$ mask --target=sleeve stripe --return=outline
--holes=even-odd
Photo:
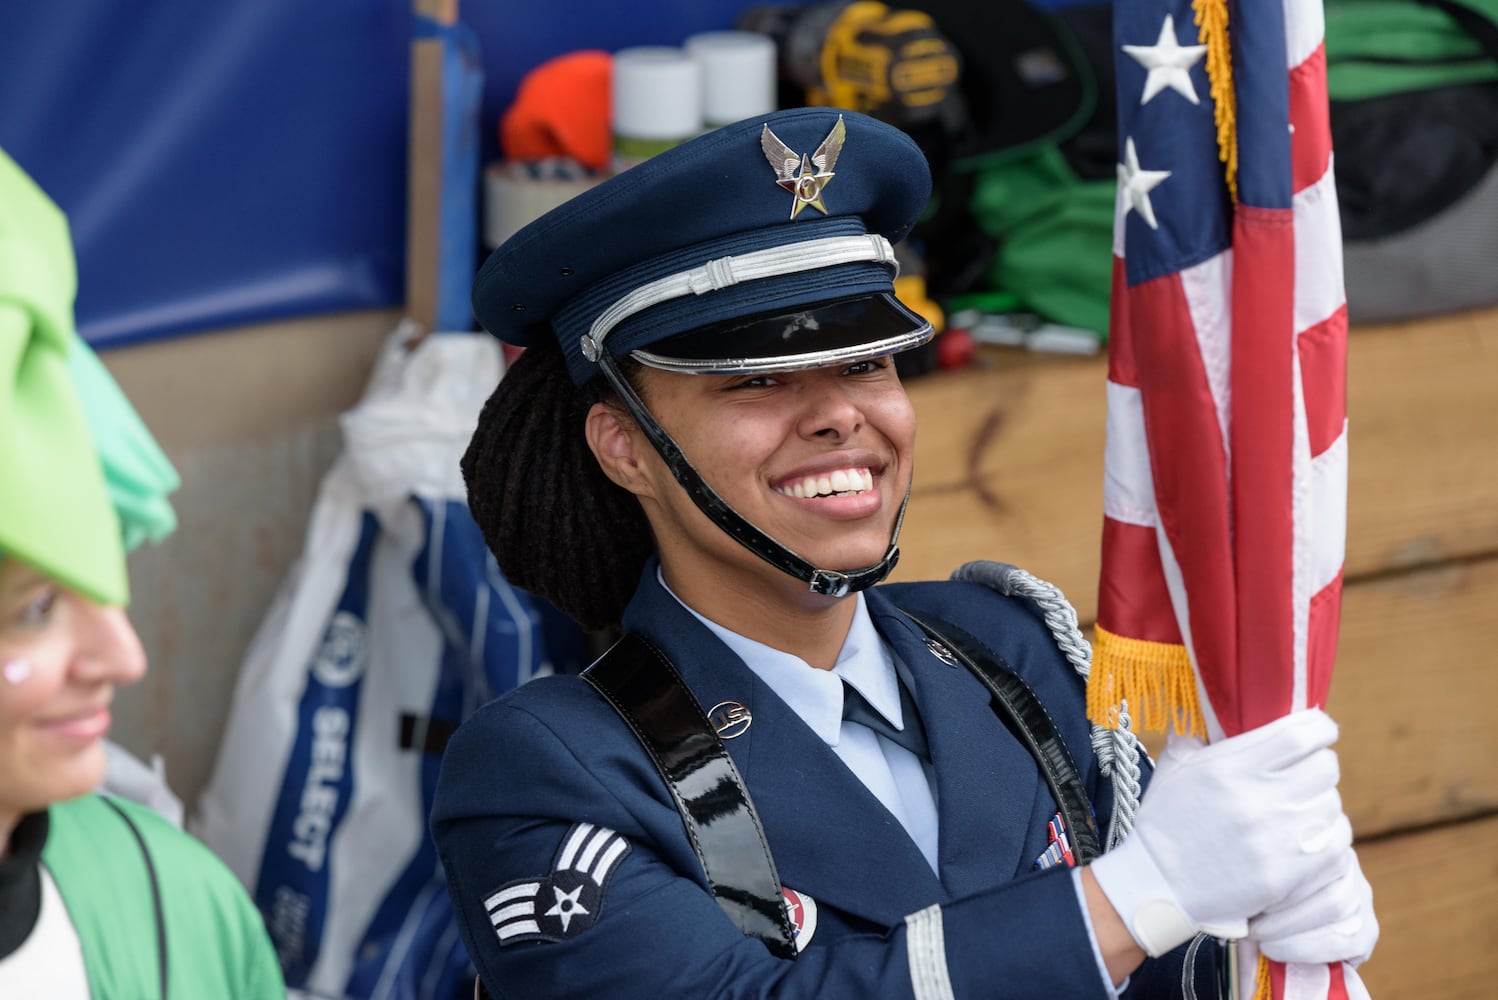
[[[599,858],[593,869],[592,876],[595,882],[602,886],[607,880],[614,866],[617,862],[629,848],[629,842],[622,836],[617,834]]]
[[[505,926],[496,928],[497,935],[502,942],[511,937],[523,934],[540,934],[540,925],[533,920],[515,922]]]
[[[590,839],[577,858],[573,867],[578,871],[586,873],[590,871],[599,852],[611,839],[620,837],[613,831],[606,828],[599,827]],[[567,866],[558,866],[560,870]]]
[[[497,927],[500,924],[518,917],[534,916],[536,908],[535,900],[526,900],[495,911],[490,914],[491,923]]]
[[[539,890],[541,884],[537,881],[508,886],[493,894],[484,901],[486,909],[491,912],[506,903],[521,898],[534,897]]]
[[[949,976],[945,952],[942,913],[939,905],[933,905],[906,917],[907,933],[907,954],[914,1000],[956,1000]]]
[[[575,826],[567,838],[562,852],[555,865],[554,870],[565,870],[571,868],[577,852],[593,831],[595,827],[587,822]]]

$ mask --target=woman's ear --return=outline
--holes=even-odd
[[[637,424],[617,406],[606,402],[598,402],[591,406],[585,419],[585,435],[587,443],[605,475],[618,486],[638,496],[653,495],[649,479],[639,459],[639,448],[648,446],[641,435]]]

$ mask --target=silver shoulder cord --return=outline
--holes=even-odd
[[[1044,622],[1074,670],[1085,680],[1091,675],[1092,649],[1081,633],[1076,612],[1057,587],[1013,565],[994,561],[980,560],[963,564],[951,574],[951,579],[982,584],[1005,595],[1029,599],[1042,609]],[[1124,840],[1132,829],[1133,821],[1142,794],[1140,760],[1149,758],[1133,729],[1126,704],[1120,705],[1118,730],[1091,724],[1091,741],[1103,775],[1111,780],[1114,794],[1114,806],[1106,834],[1104,850],[1112,849]]]
[[[982,560],[963,564],[950,575],[953,580],[983,584],[1005,595],[1029,599],[1042,609],[1044,621],[1071,666],[1085,680],[1090,677],[1092,650],[1081,633],[1076,612],[1057,587],[1011,564]],[[1140,761],[1149,757],[1133,730],[1126,701],[1119,705],[1119,727],[1115,730],[1092,724],[1091,741],[1103,775],[1111,779],[1114,795],[1114,807],[1105,838],[1105,850],[1112,849],[1128,837],[1142,795]],[[1198,934],[1189,946],[1182,968],[1182,989],[1185,1000],[1197,1000],[1194,970],[1199,949],[1212,939]],[[1229,965],[1226,991],[1219,987],[1219,996],[1236,997],[1236,969]],[[1229,963],[1236,949],[1227,947]]]

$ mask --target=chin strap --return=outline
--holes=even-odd
[[[902,500],[886,555],[878,562],[864,568],[843,572],[818,568],[756,527],[724,501],[703,479],[674,441],[657,422],[633,388],[618,370],[611,355],[605,353],[597,360],[603,372],[670,471],[698,508],[732,538],[778,569],[807,583],[811,592],[833,597],[840,597],[866,589],[884,580],[894,568],[899,558],[898,538],[909,501],[910,488]]]

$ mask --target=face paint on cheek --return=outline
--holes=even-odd
[[[0,675],[8,684],[19,685],[29,678],[32,673],[32,664],[26,659],[16,658],[4,662],[0,667]]]

